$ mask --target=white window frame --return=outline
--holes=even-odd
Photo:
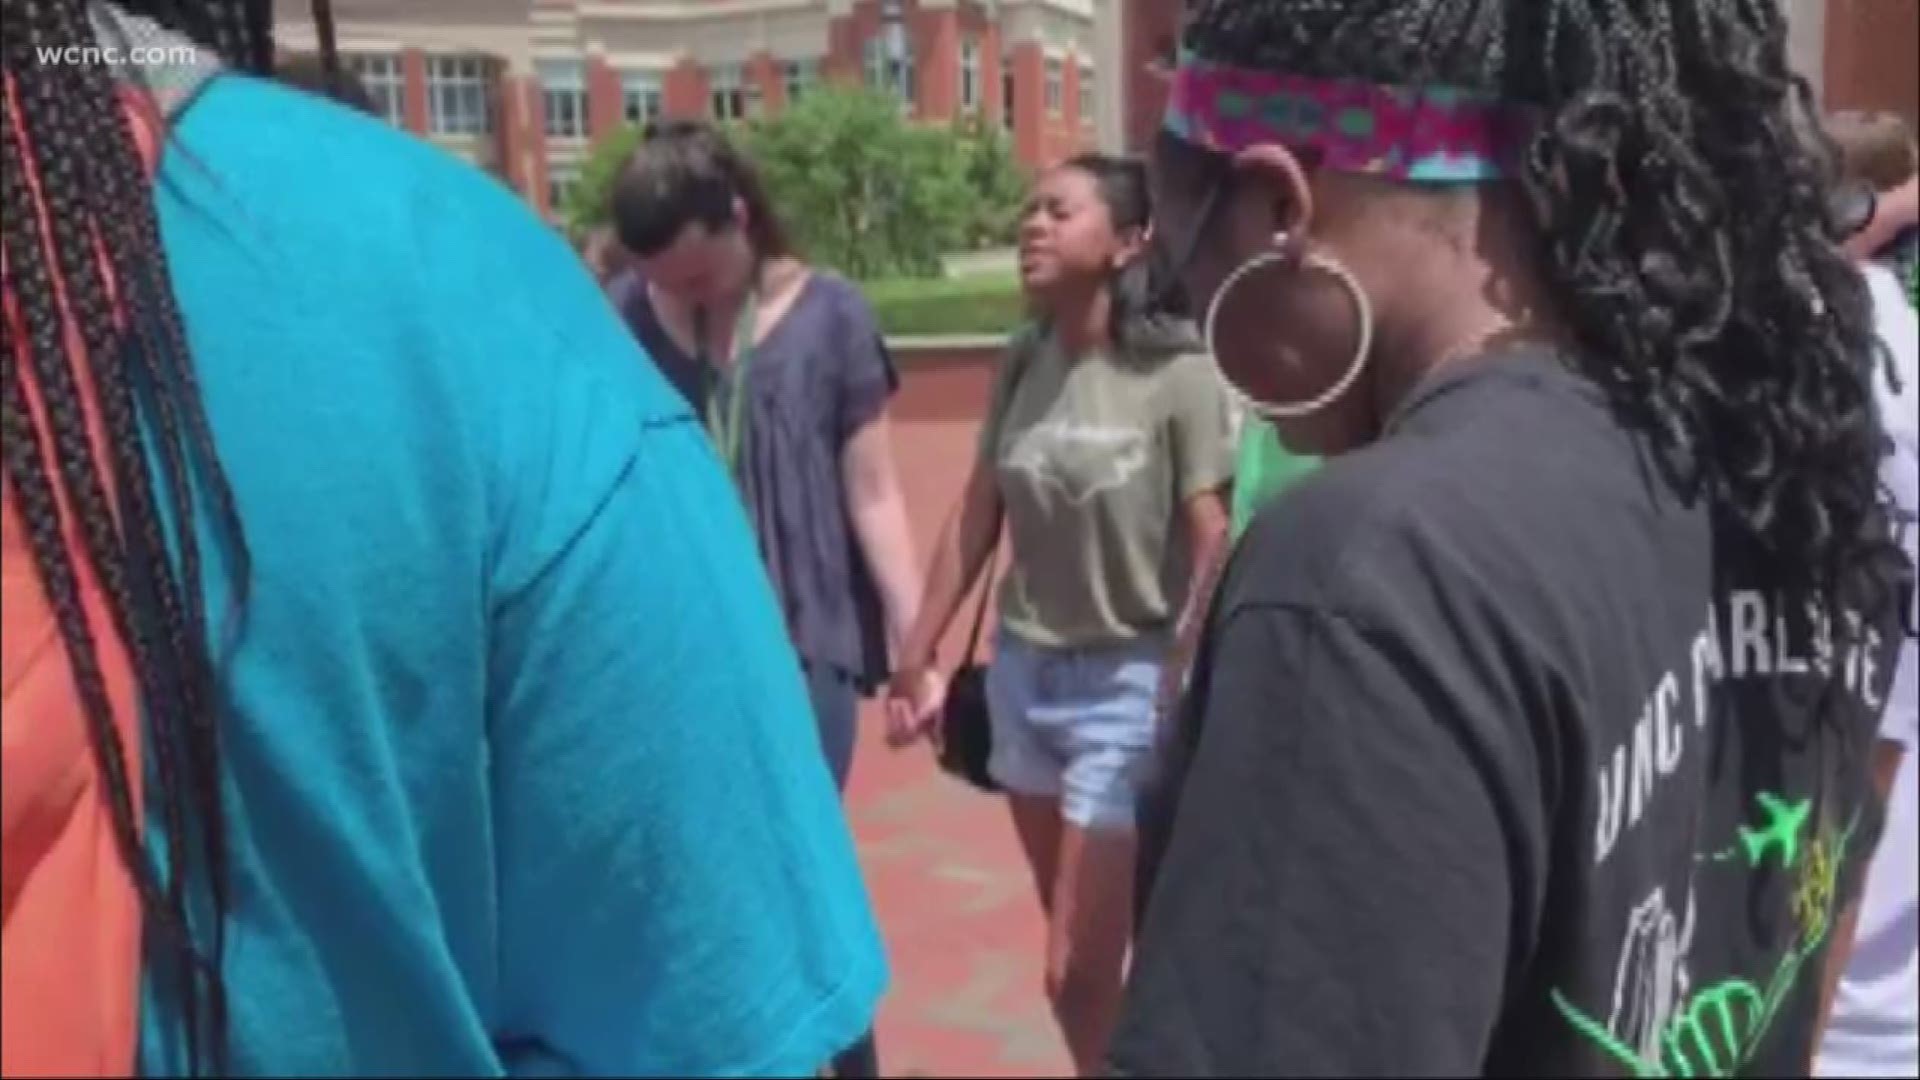
[[[1064,114],[1064,89],[1065,61],[1059,57],[1050,56],[1045,58],[1043,66],[1044,99],[1046,111],[1049,117],[1058,118]]]
[[[1082,60],[1077,66],[1077,104],[1081,124],[1086,127],[1092,127],[1095,123],[1095,116],[1097,108],[1094,65]]]
[[[624,122],[632,126],[643,127],[659,119],[664,113],[664,94],[660,77],[653,72],[627,71],[620,74],[621,85],[622,114]]]
[[[429,54],[425,59],[429,112],[429,129],[431,134],[443,136],[488,136],[493,132],[491,63],[487,57],[477,54]]]
[[[789,58],[781,66],[787,104],[795,104],[820,85],[820,65],[817,57]]]
[[[917,79],[916,60],[910,47],[897,68],[893,67],[892,58],[887,55],[887,44],[883,33],[877,33],[868,39],[863,49],[863,66],[868,87],[894,96],[900,103],[902,110],[910,112],[915,106],[915,90]]]
[[[367,90],[380,114],[392,124],[405,126],[405,83],[404,64],[399,54],[366,52],[362,53],[346,53],[341,56],[342,66],[356,77]]]
[[[713,119],[721,123],[742,120],[757,114],[759,101],[758,89],[748,77],[743,64],[718,65],[709,71],[709,110]]]
[[[579,183],[580,177],[578,168],[570,165],[564,166],[549,162],[547,180],[549,213],[556,215],[562,212],[565,199]]]
[[[1004,128],[1010,131],[1017,127],[1016,103],[1017,99],[1017,83],[1015,67],[1010,56],[1002,58],[1001,78],[1002,84],[1001,117]]]
[[[959,105],[962,111],[971,114],[979,111],[983,96],[981,92],[981,51],[979,41],[970,35],[962,40],[959,61],[959,78],[960,82],[958,95]]]
[[[545,59],[536,61],[536,71],[541,90],[543,109],[543,128],[546,138],[567,141],[585,140],[589,135],[588,98],[584,65],[576,60]]]
[[[885,90],[889,89],[886,68],[885,43],[878,33],[867,39],[863,46],[863,63],[864,85],[873,90]]]

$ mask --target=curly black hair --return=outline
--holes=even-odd
[[[223,560],[243,607],[250,570],[246,543],[204,411],[153,208],[152,188],[113,75],[103,64],[46,64],[40,49],[100,45],[84,0],[0,0],[0,52],[10,93],[0,103],[0,184],[7,212],[0,219],[12,304],[0,326],[0,427],[4,427],[4,466],[38,577],[61,634],[119,851],[142,903],[146,962],[177,1008],[193,1073],[226,1071],[226,999],[221,975],[228,890],[221,775],[220,702],[201,576],[210,555]],[[273,62],[269,0],[125,0],[119,7],[189,35],[238,66],[264,74]],[[106,599],[113,631],[127,650],[143,720],[140,759],[121,743],[96,641],[82,606],[79,570],[64,538],[70,528]],[[164,865],[144,845],[130,772],[144,759],[154,766],[153,802],[168,840]],[[221,550],[204,552],[197,528],[168,526],[210,519]],[[98,451],[88,432],[88,400],[97,402],[103,444]]]
[[[1840,249],[1828,197],[1835,175],[1831,148],[1820,135],[1810,88],[1787,65],[1785,20],[1777,0],[1207,0],[1189,5],[1186,45],[1197,56],[1243,66],[1395,84],[1442,84],[1487,92],[1538,111],[1541,121],[1526,150],[1522,181],[1536,220],[1547,272],[1583,345],[1581,361],[1627,416],[1647,430],[1684,491],[1704,496],[1752,545],[1782,589],[1806,589],[1835,605],[1888,598],[1898,552],[1877,468],[1888,443],[1874,404],[1873,381],[1883,356],[1862,277]]]

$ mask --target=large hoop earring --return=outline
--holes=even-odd
[[[1349,270],[1337,261],[1310,251],[1297,254],[1289,250],[1288,236],[1279,233],[1272,248],[1246,259],[1230,273],[1215,292],[1206,312],[1203,331],[1205,347],[1214,359],[1215,369],[1231,393],[1255,412],[1269,419],[1293,419],[1321,411],[1349,391],[1364,371],[1370,355],[1373,330],[1373,318],[1370,300],[1359,282]],[[1217,321],[1224,301],[1232,291],[1254,273],[1264,268],[1291,262],[1330,275],[1346,289],[1354,306],[1358,324],[1356,351],[1339,379],[1323,392],[1306,401],[1281,403],[1263,401],[1248,394],[1226,377],[1220,364],[1216,338]]]

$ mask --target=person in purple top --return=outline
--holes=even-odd
[[[855,746],[857,701],[889,679],[889,642],[896,650],[916,618],[921,579],[889,440],[888,402],[899,386],[894,365],[867,303],[850,282],[798,259],[754,169],[719,133],[703,123],[668,122],[652,128],[616,180],[612,210],[619,241],[634,258],[632,269],[610,283],[608,293],[654,361],[701,415],[741,494],[807,676],[828,767],[844,790]],[[870,1043],[839,1063],[841,1075],[863,1074],[873,1067]],[[910,732],[893,732],[895,744],[910,741]]]

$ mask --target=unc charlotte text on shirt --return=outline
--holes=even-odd
[[[1690,703],[1695,734],[1705,732],[1715,692],[1725,681],[1764,678],[1799,679],[1830,678],[1837,653],[1844,687],[1876,716],[1883,706],[1879,658],[1884,642],[1880,631],[1851,610],[1838,619],[1826,618],[1819,600],[1774,597],[1755,590],[1738,590],[1708,606],[1704,625],[1691,644],[1687,661],[1673,666],[1658,681],[1627,738],[1599,761],[1594,865],[1604,864],[1624,833],[1638,825],[1657,793],[1658,783],[1676,772],[1690,743],[1683,718]]]

